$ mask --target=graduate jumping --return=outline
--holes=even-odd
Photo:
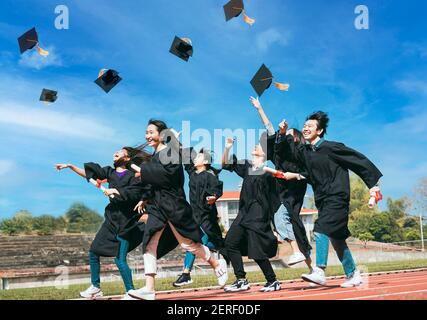
[[[346,239],[350,236],[348,225],[350,194],[349,169],[357,174],[365,183],[372,193],[380,195],[379,180],[383,175],[375,165],[362,154],[340,143],[325,140],[329,119],[326,113],[319,111],[308,116],[303,129],[303,135],[308,144],[297,146],[292,135],[287,134],[288,123],[284,120],[279,124],[280,129],[275,152],[286,159],[290,155],[302,164],[302,171],[298,173],[287,172],[285,175],[288,180],[306,178],[313,188],[316,207],[318,208],[319,215],[314,227],[316,246],[316,266],[310,274],[305,274],[301,277],[306,281],[321,285],[326,285],[325,271],[327,263],[329,245],[330,241],[343,267],[347,280],[340,286],[345,288],[362,285],[362,278],[360,272],[357,268],[349,248],[346,243]]]
[[[135,213],[134,208],[141,198],[142,194],[150,190],[143,186],[131,170],[125,169],[130,162],[139,164],[149,161],[151,156],[139,148],[124,147],[113,155],[114,168],[109,166],[103,167],[95,163],[85,163],[83,170],[71,164],[56,164],[55,168],[59,171],[67,168],[90,181],[96,181],[99,188],[107,181],[110,187],[102,192],[108,197],[110,202],[105,209],[105,219],[90,247],[89,254],[89,259],[91,278],[91,286],[79,295],[84,298],[93,299],[104,296],[100,285],[100,257],[115,257],[115,262],[120,272],[126,291],[123,300],[133,299],[128,294],[129,290],[134,289],[131,270],[127,263],[127,254],[138,246],[142,242],[144,225],[142,213]]]
[[[151,185],[153,194],[151,198],[143,198],[135,208],[140,212],[145,208],[148,214],[143,240],[144,264],[146,279],[146,285],[141,289],[129,291],[129,295],[135,298],[143,300],[155,300],[155,278],[157,271],[157,260],[172,250],[179,244],[182,248],[209,263],[214,270],[220,286],[224,286],[228,278],[226,262],[222,260],[216,260],[211,254],[210,249],[202,244],[202,233],[199,226],[194,219],[192,209],[186,199],[183,187],[184,183],[184,172],[179,153],[165,144],[168,138],[168,126],[161,120],[150,120],[146,130],[146,138],[148,145],[154,148],[155,152],[150,162],[142,164],[137,170],[140,174],[140,178],[142,183]]]
[[[276,256],[278,247],[277,239],[273,233],[271,226],[272,214],[276,212],[280,204],[276,188],[276,182],[272,176],[264,173],[263,169],[266,159],[266,154],[261,145],[257,145],[252,153],[252,161],[238,161],[235,155],[229,160],[229,154],[234,142],[234,138],[227,138],[222,163],[223,169],[234,172],[241,177],[243,181],[239,202],[239,211],[226,236],[225,242],[228,256],[233,267],[236,278],[235,282],[225,288],[225,292],[236,292],[250,290],[250,285],[246,277],[242,256],[247,256],[255,261],[261,269],[266,279],[266,285],[259,291],[268,292],[281,290],[280,284],[268,258]]]

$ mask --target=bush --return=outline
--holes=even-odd
[[[68,223],[67,228],[67,233],[96,233],[100,226],[103,221],[103,217],[102,217],[95,211],[90,209],[81,203],[74,203],[66,213],[65,216]]]
[[[13,218],[9,219],[4,219],[0,224],[0,230],[3,234],[7,235],[30,234],[33,228],[33,220],[32,215],[29,211],[21,210],[16,213]]]

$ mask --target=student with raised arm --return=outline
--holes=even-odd
[[[313,272],[302,276],[303,280],[322,285],[326,284],[325,271],[327,264],[329,241],[331,242],[343,267],[347,279],[340,287],[348,287],[359,286],[362,282],[361,274],[357,268],[349,248],[345,241],[350,235],[348,224],[350,192],[349,169],[357,174],[371,190],[379,192],[379,180],[383,175],[374,164],[362,154],[340,143],[325,140],[324,136],[327,130],[329,119],[326,113],[320,111],[314,113],[307,117],[303,130],[303,135],[308,144],[298,146],[291,135],[287,134],[287,124],[285,120],[279,126],[280,130],[275,152],[285,157],[290,152],[303,165],[301,174],[291,173],[286,174],[288,179],[296,179],[300,174],[308,179],[314,190],[315,203],[319,212],[314,228],[316,244],[316,267],[313,268]]]
[[[252,162],[246,160],[239,162],[235,156],[229,160],[229,154],[234,142],[233,138],[228,138],[226,143],[222,161],[222,165],[223,169],[234,172],[241,177],[243,181],[239,202],[239,211],[237,216],[227,233],[225,241],[228,256],[233,267],[236,280],[233,284],[225,287],[225,292],[236,292],[249,290],[250,286],[246,276],[243,263],[242,256],[247,256],[255,261],[261,269],[266,279],[266,284],[260,291],[267,292],[281,290],[280,283],[277,279],[269,260],[277,255],[277,240],[273,233],[271,226],[272,213],[276,212],[280,204],[277,194],[275,180],[271,175],[264,173],[263,169],[265,165],[266,155],[260,144],[256,146],[252,153]]]
[[[293,265],[305,261],[310,270],[312,270],[310,254],[312,249],[308,240],[305,228],[300,216],[300,212],[302,208],[307,187],[307,182],[304,180],[297,180],[287,181],[283,179],[277,179],[279,196],[281,203],[279,210],[274,215],[274,224],[276,231],[282,240],[286,241],[292,246],[293,253],[286,264]],[[267,130],[267,147],[268,145],[267,159],[273,162],[277,170],[284,172],[298,172],[298,163],[288,154],[287,158],[282,157],[278,154],[274,153],[274,145],[277,138],[277,135],[258,98],[251,97],[250,101],[258,112],[264,125]],[[293,136],[296,144],[304,143],[305,142],[300,131],[296,129],[290,129],[287,133]]]
[[[199,226],[194,219],[192,209],[186,198],[184,190],[184,172],[182,163],[178,152],[166,145],[168,127],[163,121],[151,119],[148,123],[145,136],[148,143],[155,151],[150,162],[142,164],[138,169],[140,176],[141,182],[151,186],[153,194],[146,209],[148,214],[148,218],[144,232],[143,245],[144,270],[147,282],[143,288],[129,291],[129,295],[135,298],[143,300],[155,300],[155,279],[157,272],[157,260],[172,250],[179,244],[182,248],[209,263],[214,271],[220,286],[224,286],[228,278],[227,267],[224,260],[215,260],[208,247],[202,245],[202,235]],[[145,203],[141,201],[134,209],[141,211]]]
[[[127,254],[134,249],[142,242],[144,225],[141,221],[146,218],[140,213],[135,213],[134,208],[140,199],[142,194],[146,191],[132,171],[126,169],[127,164],[131,162],[140,164],[151,159],[149,155],[139,148],[125,147],[113,154],[114,168],[109,166],[103,167],[95,163],[85,163],[83,170],[71,164],[56,164],[55,168],[59,171],[67,168],[90,181],[96,181],[99,189],[103,183],[108,183],[109,187],[102,192],[108,197],[110,202],[105,209],[104,220],[91,245],[89,252],[89,259],[91,278],[91,287],[79,293],[82,298],[94,299],[103,296],[100,284],[100,257],[115,257],[115,261],[123,280],[126,291],[123,300],[129,300],[133,299],[128,295],[129,290],[134,289],[131,270],[127,263]]]
[[[218,214],[216,204],[216,200],[222,196],[223,190],[223,183],[218,177],[220,170],[217,170],[211,166],[212,156],[210,150],[202,149],[197,152],[192,148],[183,148],[179,143],[179,151],[182,156],[185,170],[188,174],[189,178],[189,197],[194,219],[201,229],[202,235],[202,243],[212,251],[216,251],[226,256],[224,240],[222,234],[218,221]],[[193,283],[190,275],[196,256],[188,250],[185,255],[183,272],[173,284],[176,287],[181,287]]]

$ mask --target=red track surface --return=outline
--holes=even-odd
[[[365,284],[356,288],[340,288],[339,285],[345,280],[342,278],[332,278],[328,279],[327,286],[321,287],[309,287],[308,283],[300,281],[288,282],[282,282],[282,290],[270,293],[263,293],[258,290],[262,287],[258,285],[253,285],[249,291],[238,293],[226,293],[222,290],[218,289],[211,289],[163,292],[159,292],[156,296],[156,300],[343,300],[341,299],[361,300],[427,300],[427,269],[422,269],[418,270],[372,274],[364,277]]]

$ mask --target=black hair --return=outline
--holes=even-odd
[[[319,130],[323,129],[323,133],[319,136],[322,137],[327,133],[327,129],[329,121],[329,118],[326,112],[318,111],[308,116],[306,120],[316,120],[317,122],[317,129]]]
[[[155,119],[151,119],[148,121],[148,125],[152,125],[156,126],[157,129],[159,133],[160,133],[165,130],[169,128],[168,127],[166,123],[164,121]]]
[[[295,128],[292,128],[293,132],[294,140],[297,145],[300,144],[305,144],[305,140],[301,131]]]
[[[208,162],[209,163],[205,165],[207,170],[211,169],[211,165],[213,156],[213,152],[207,149],[202,148],[198,153],[201,154],[203,154],[204,158],[205,159],[203,160]]]
[[[147,143],[141,145],[136,147],[132,147],[126,146],[122,148],[122,149],[127,151],[127,154],[130,159],[128,162],[130,164],[134,164],[138,166],[139,166],[143,163],[149,162],[151,160],[152,156],[152,155],[145,150]]]

